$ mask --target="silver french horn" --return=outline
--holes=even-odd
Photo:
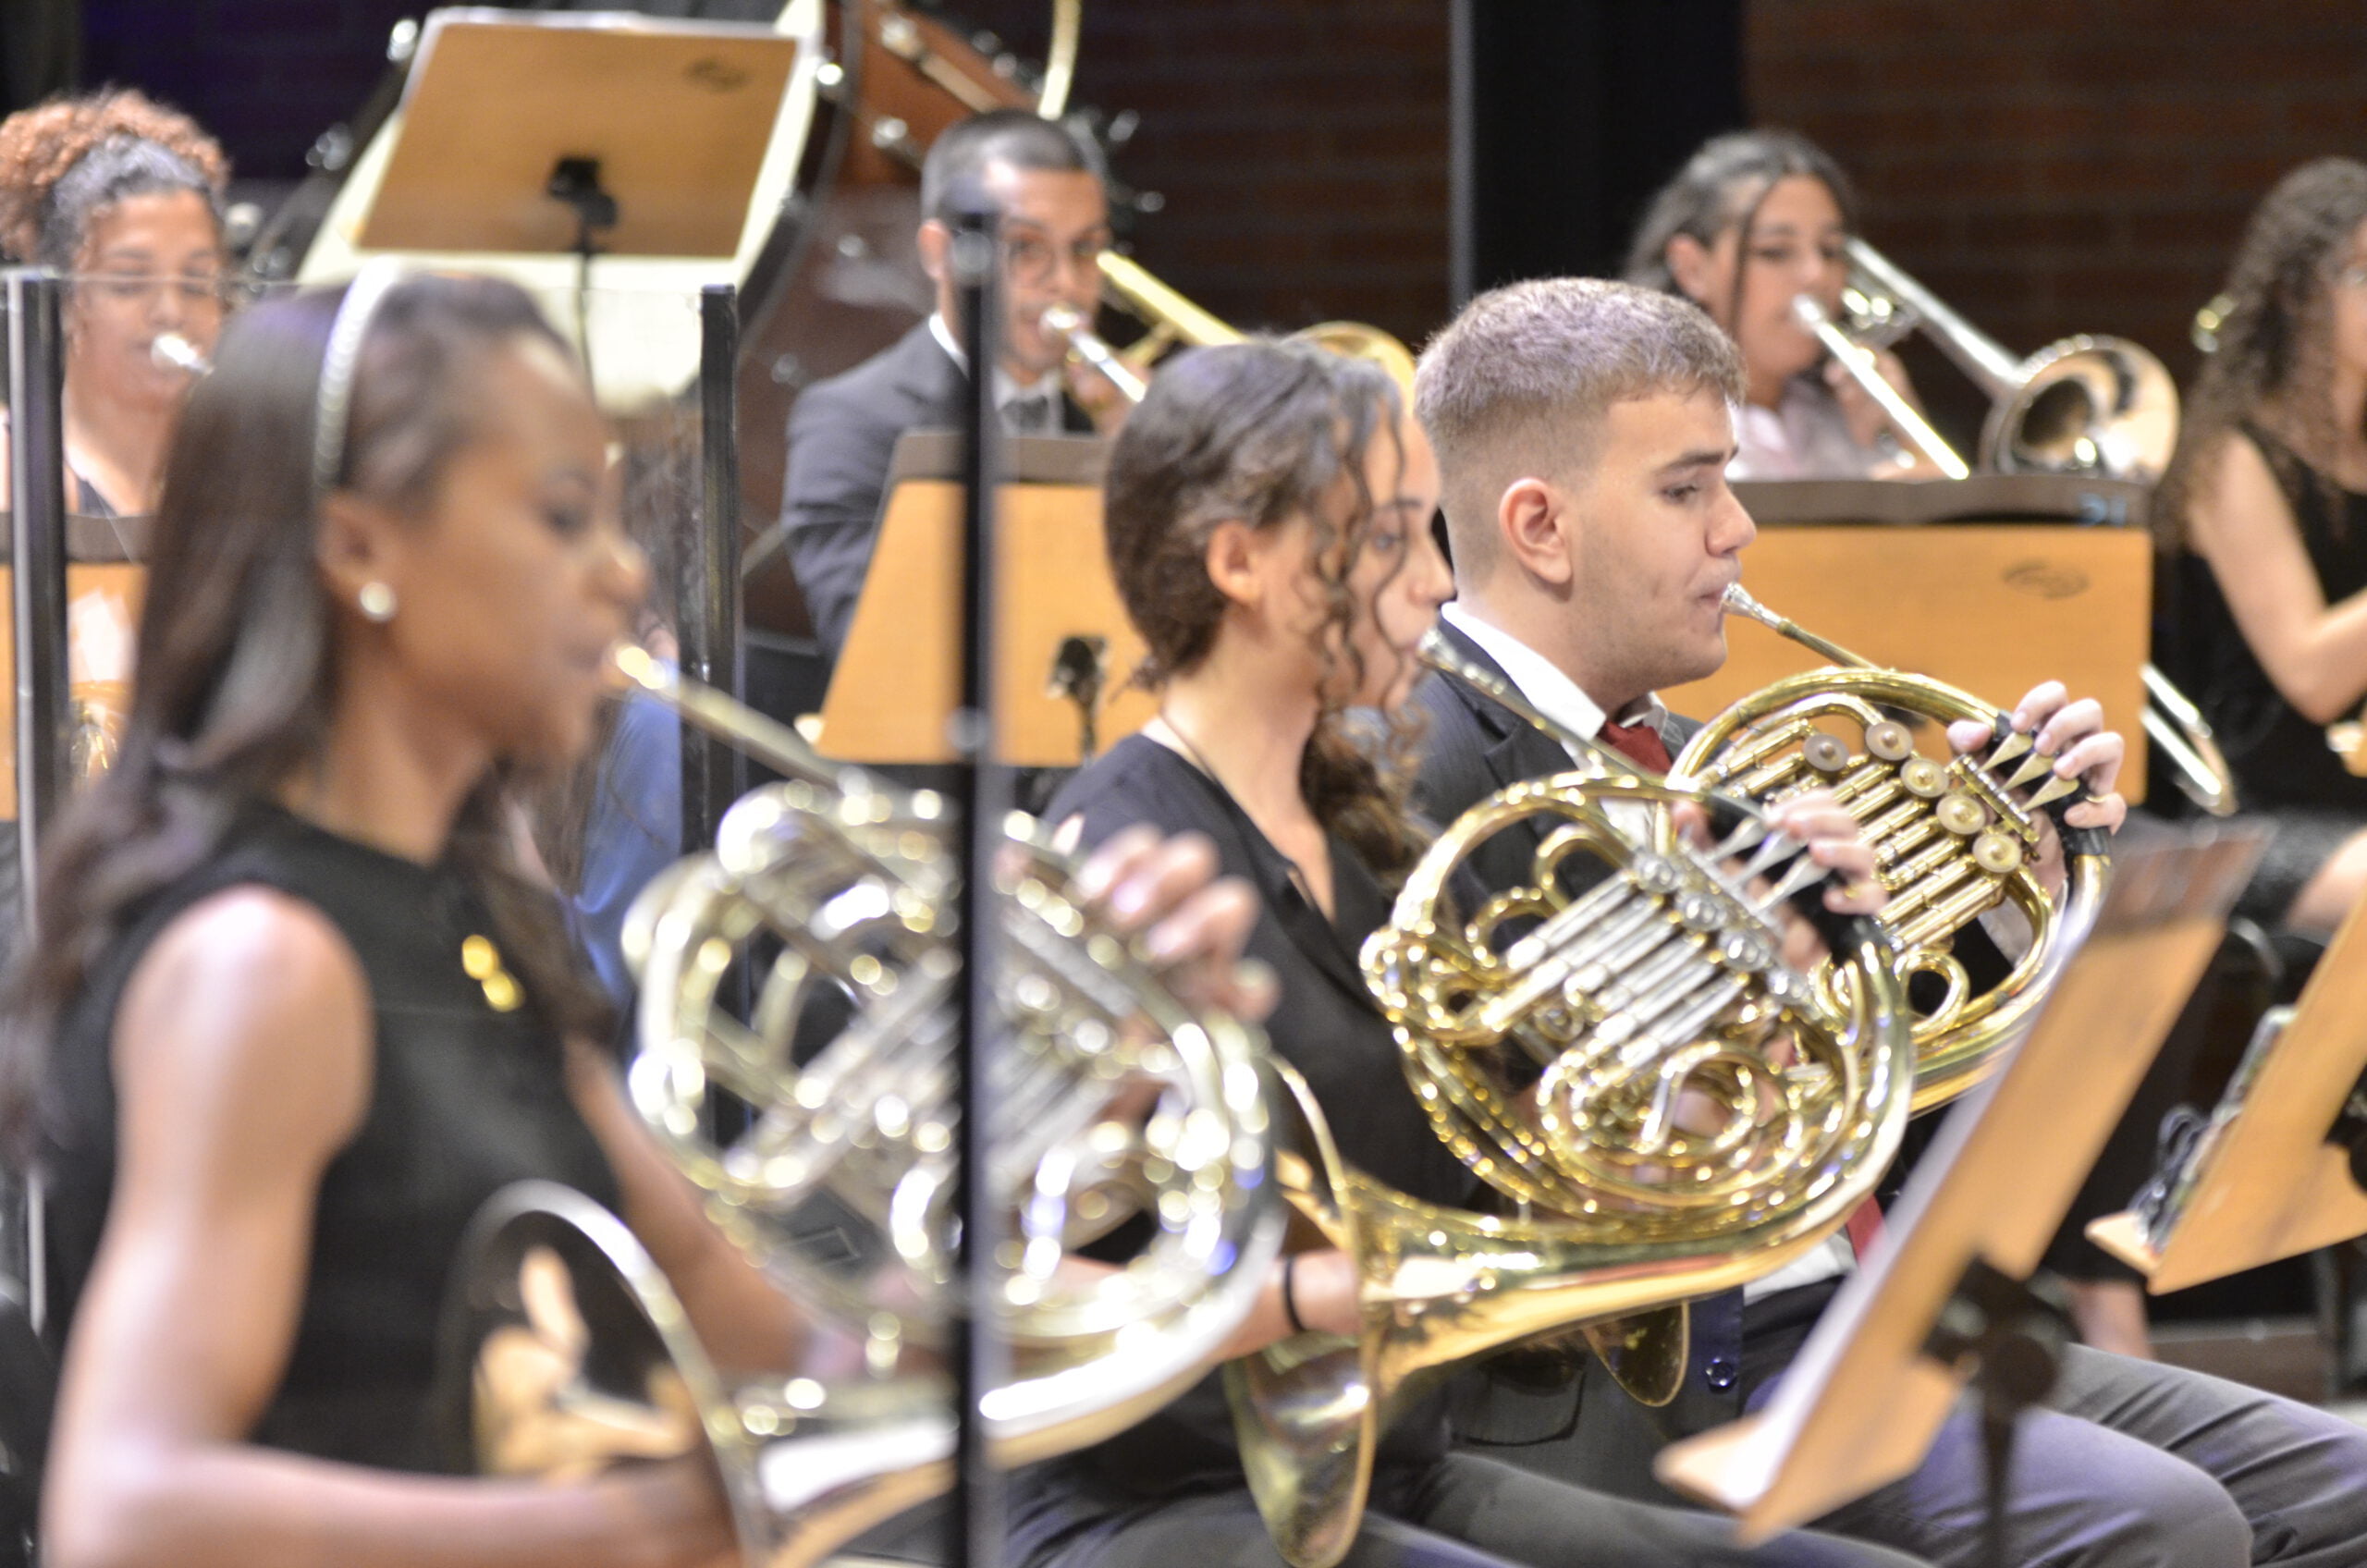
[[[699,1433],[724,1476],[749,1563],[800,1568],[950,1483],[954,1429],[941,1353],[951,1298],[953,908],[957,864],[945,802],[828,765],[791,731],[628,649],[616,661],[632,683],[783,776],[730,809],[713,851],[685,859],[642,894],[626,937],[643,983],[630,1097],[730,1238],[803,1312],[859,1351],[838,1376],[725,1375],[713,1368],[665,1280],[611,1216],[550,1189],[518,1194],[479,1224],[449,1354],[472,1368],[472,1427],[481,1465],[543,1475],[582,1452],[587,1410],[622,1454],[676,1451]],[[1283,1235],[1258,1037],[1251,1029],[1183,1005],[1125,939],[1100,925],[1068,888],[1070,865],[1024,817],[1012,818],[997,880],[999,1015],[987,1071],[994,1120],[987,1180],[1009,1222],[983,1256],[1009,1372],[980,1401],[997,1461],[1017,1464],[1088,1444],[1135,1423],[1203,1374],[1253,1305]],[[555,1380],[539,1347],[573,1340],[579,1373]],[[1115,1266],[1078,1266],[1073,1249],[1100,1239]]]

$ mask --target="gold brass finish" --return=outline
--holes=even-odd
[[[1397,1035],[1409,1080],[1437,1131],[1470,1169],[1520,1207],[1517,1216],[1487,1215],[1417,1200],[1343,1164],[1294,1073],[1298,1127],[1280,1141],[1279,1181],[1302,1222],[1357,1260],[1366,1325],[1357,1340],[1302,1333],[1226,1368],[1248,1482],[1283,1557],[1297,1568],[1331,1568],[1353,1543],[1368,1488],[1376,1443],[1395,1414],[1465,1361],[1544,1333],[1583,1325],[1621,1382],[1650,1403],[1672,1398],[1684,1372],[1684,1301],[1771,1273],[1839,1229],[1895,1154],[1907,1118],[1912,1067],[1907,1010],[1889,939],[1872,921],[1852,922],[1843,960],[1849,985],[1821,989],[1782,963],[1773,908],[1824,873],[1748,811],[1712,851],[1694,851],[1674,833],[1668,808],[1702,795],[1640,778],[1624,758],[1569,737],[1592,766],[1512,787],[1466,812],[1428,851],[1362,956],[1368,984]],[[1450,910],[1449,886],[1472,852],[1502,831],[1544,827],[1528,882],[1466,915]],[[1535,712],[1433,636],[1422,656]],[[1562,875],[1588,860],[1604,875],[1579,889]]]
[[[516,1304],[552,1249],[582,1255],[589,1233],[659,1335],[635,1384],[665,1384],[644,1400],[705,1437],[730,1495],[748,1562],[807,1568],[863,1528],[944,1488],[954,1434],[938,1356],[945,1343],[955,1133],[951,1088],[954,852],[945,802],[828,765],[792,732],[626,648],[615,657],[619,676],[788,777],[735,802],[711,852],[685,860],[644,890],[627,920],[626,948],[641,976],[640,1050],[627,1076],[632,1100],[732,1241],[805,1312],[862,1349],[862,1376],[720,1380],[706,1365],[662,1280],[641,1279],[605,1214],[522,1220],[539,1246],[510,1249],[472,1290]],[[1255,1302],[1282,1240],[1282,1201],[1269,1175],[1271,1114],[1255,1032],[1183,1005],[1127,940],[1105,927],[1067,890],[1071,865],[1014,815],[997,873],[997,1018],[987,1098],[995,1117],[985,1171],[1009,1228],[983,1246],[995,1332],[1011,1346],[1009,1376],[983,1394],[980,1410],[999,1462],[1020,1464],[1093,1442],[1137,1422],[1198,1378]],[[614,1404],[571,1397],[542,1410],[550,1357],[513,1334],[462,1342],[479,1377],[479,1428],[507,1431],[503,1452],[563,1455],[598,1443],[580,1416]],[[1115,1269],[1062,1268],[1072,1250],[1142,1214],[1150,1238]],[[646,1452],[650,1419],[609,1420],[621,1452]],[[731,1100],[746,1110],[744,1132],[717,1143],[710,1112]],[[594,1258],[573,1271],[578,1283],[606,1275]]]
[[[1981,1080],[2020,1035],[2070,957],[2062,932],[2084,929],[2103,888],[2108,863],[2102,852],[2073,851],[2062,901],[2051,900],[2031,862],[2041,839],[2037,811],[2077,791],[2074,782],[2051,776],[2053,761],[1990,704],[1927,677],[1882,668],[1771,611],[1737,585],[1727,589],[1726,611],[1760,621],[1832,661],[1833,667],[1785,679],[1743,700],[1697,731],[1675,760],[1671,782],[1729,790],[1770,802],[1809,788],[1829,789],[1853,815],[1876,854],[1878,878],[1891,896],[1882,916],[1903,949],[1906,971],[1933,973],[1946,984],[1939,1005],[1917,1018],[1916,1110],[1942,1103]],[[1977,995],[1951,948],[1956,933],[2001,905],[2017,911],[2030,938],[2005,981]],[[1903,713],[1939,724],[1976,720],[1997,737],[1986,755],[1937,759],[1898,754]],[[1827,971],[1817,983],[1838,995],[1846,984]]]
[[[1241,341],[1245,336],[1156,278],[1128,256],[1105,251],[1099,259],[1104,289],[1110,301],[1149,325],[1147,336],[1119,351],[1093,340],[1102,352],[1119,359],[1140,384],[1157,359],[1173,346],[1200,347]],[[1416,358],[1401,340],[1377,327],[1355,322],[1324,322],[1292,335],[1348,357],[1370,360],[1389,373],[1410,409]],[[1079,358],[1108,374],[1098,354],[1071,337]],[[1068,331],[1047,318],[1048,328],[1067,337]],[[1140,395],[1128,393],[1128,401],[1140,402]]]
[[[1981,468],[1996,472],[2083,472],[2133,479],[2158,478],[2177,444],[2178,399],[2175,382],[2158,358],[2130,340],[2106,336],[2077,335],[2019,360],[1978,330],[1870,244],[1855,237],[1846,243],[1850,272],[1842,300],[1850,339],[1858,344],[1887,343],[1919,328],[1993,400],[1980,448]],[[1856,379],[1865,382],[1861,357],[1838,356]]]
[[[1868,349],[1922,327],[1994,402],[1981,440],[1981,467],[1996,472],[2084,472],[2151,482],[2164,472],[2176,444],[2180,409],[2174,381],[2155,356],[2126,338],[2081,336],[2065,339],[2018,362],[1867,242],[1849,240],[1851,273],[1843,296],[1847,331],[1831,322],[1814,300],[1801,295],[1794,311],[1847,374],[1879,402],[1905,441],[1948,478],[1967,478],[1971,468],[1879,372]],[[2149,739],[2171,762],[2180,791],[2209,815],[2231,815],[2238,806],[2232,772],[2200,709],[2150,662],[2140,671],[2149,700],[2140,718]]]

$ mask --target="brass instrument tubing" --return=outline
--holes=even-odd
[[[1793,312],[1800,325],[1810,333],[1844,370],[1880,406],[1895,429],[1948,478],[1961,480],[1969,477],[1970,468],[1881,372],[1870,350],[1851,340],[1833,321],[1818,300],[1803,293],[1793,300]]]
[[[1919,947],[1961,926],[2000,901],[1997,889],[1989,884],[1975,884],[1952,900],[1929,909],[1919,918],[1907,920],[1896,932],[1903,948]]]
[[[785,777],[833,790],[840,786],[840,773],[822,759],[794,729],[705,687],[687,682],[637,645],[623,643],[611,652],[610,666],[630,686],[656,699],[686,721],[714,737],[739,747],[756,761]]]
[[[1700,989],[1699,980],[1651,1020],[1652,1031],[1624,1048],[1616,1059],[1625,1077],[1643,1071],[1666,1053],[1699,1037],[1719,1015],[1727,1011],[1748,992],[1747,981],[1738,976],[1729,975],[1681,1012],[1673,1011],[1691,991]],[[1714,981],[1718,972],[1711,971],[1704,977]]]
[[[1478,1028],[1486,1035],[1500,1035],[1510,1031],[1517,1022],[1548,997],[1561,992],[1568,980],[1607,947],[1633,939],[1639,929],[1650,938],[1647,952],[1674,928],[1653,918],[1658,910],[1648,899],[1639,899],[1633,910],[1620,912],[1616,924],[1579,937],[1566,952],[1556,951],[1551,958],[1519,969],[1522,977],[1515,986],[1494,997],[1479,1009]]]
[[[1748,799],[1769,799],[1778,790],[1788,784],[1802,771],[1796,753],[1778,757],[1757,767],[1731,782],[1735,792]],[[1722,776],[1729,771],[1722,766],[1710,771]]]
[[[1932,903],[1979,869],[1968,856],[1959,855],[1942,863],[1929,874],[1898,892],[1884,906],[1884,917],[1895,931],[1911,920],[1919,911]]]
[[[1932,840],[1895,866],[1896,874],[1905,882],[1928,875],[1953,857],[1963,853],[1955,837],[1934,824]]]
[[[1054,0],[1049,38],[1036,110],[1043,118],[1058,120],[1066,112],[1081,43],[1083,0]]]
[[[1866,757],[1824,786],[1843,805],[1852,805],[1863,794],[1883,785],[1895,782],[1897,774],[1892,766],[1875,758]]]
[[[1932,839],[1944,831],[1932,818],[1926,814],[1910,826],[1874,846],[1878,867],[1895,868],[1895,864],[1911,854]]]
[[[1968,756],[1960,756],[1950,766],[1950,772],[1990,810],[2028,841],[2035,843],[2040,836],[2037,824],[2012,797],[1981,765]]]
[[[1837,666],[1870,669],[1879,668],[1871,662],[1809,631],[1761,604],[1737,582],[1728,585],[1722,598],[1726,611],[1757,621],[1786,638],[1811,649]]]
[[[1187,345],[1196,347],[1242,341],[1243,335],[1155,276],[1130,257],[1113,251],[1104,251],[1098,260],[1104,286],[1131,310],[1152,320],[1171,324],[1178,337]]]
[[[1901,790],[1895,793],[1884,803],[1889,807],[1859,821],[1860,837],[1870,847],[1877,847],[1893,834],[1901,832],[1927,815],[1923,810],[1923,802]]]
[[[1543,960],[1549,952],[1573,938],[1578,931],[1612,917],[1614,909],[1636,899],[1639,907],[1649,907],[1637,897],[1642,891],[1625,876],[1613,876],[1595,885],[1508,949],[1502,961],[1508,970],[1527,970]]]
[[[1598,1004],[1605,1013],[1617,1013],[1641,1002],[1674,977],[1691,969],[1691,952],[1699,952],[1703,943],[1673,945],[1650,961],[1634,966],[1625,975],[1606,985],[1597,996]]]

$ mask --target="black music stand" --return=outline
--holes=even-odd
[[[2054,1375],[2046,1311],[2019,1282],[2033,1271],[2070,1200],[2224,932],[2226,913],[2249,876],[2266,835],[2247,825],[2220,825],[2116,857],[2115,878],[2091,932],[2031,1032],[2005,1069],[1955,1109],[1890,1217],[1883,1242],[1835,1298],[1763,1412],[1664,1450],[1655,1468],[1667,1485],[1735,1513],[1748,1542],[1809,1521],[1916,1468],[1968,1379],[1981,1387],[1992,1448],[1993,1543],[2005,1520],[2000,1483],[2014,1415],[2043,1394]]]
[[[2181,1158],[2171,1158],[2138,1207],[2092,1221],[2088,1238],[2145,1276],[2150,1293],[2178,1290],[2367,1234],[2367,1124],[2354,1100],[2367,1068],[2367,901],[2347,917],[2295,1004],[2268,1014],[2218,1107]]]

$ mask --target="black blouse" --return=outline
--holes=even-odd
[[[2239,797],[2247,808],[2307,807],[2367,813],[2367,780],[2351,774],[2325,742],[2324,728],[2298,712],[2275,688],[2238,626],[2208,560],[2189,551],[2177,559],[2177,631],[2165,667],[2200,705],[2237,778]],[[2367,494],[2339,490],[2332,502],[2321,477],[2275,439],[2250,425],[2243,430],[2267,461],[2289,506],[2327,604],[2335,604],[2367,587]]]
[[[354,950],[368,984],[374,1034],[371,1096],[363,1122],[325,1169],[318,1191],[301,1309],[286,1370],[251,1438],[268,1447],[418,1472],[460,1469],[468,1456],[448,1450],[444,1413],[432,1410],[438,1317],[463,1230],[484,1199],[511,1182],[534,1177],[569,1184],[614,1208],[618,1186],[603,1152],[566,1091],[560,1042],[528,998],[502,1011],[463,967],[462,942],[490,930],[482,904],[457,869],[419,864],[333,834],[275,807],[254,806],[235,823],[214,855],[150,900],[103,954],[55,1033],[43,1084],[53,1338],[68,1330],[106,1219],[117,1158],[117,1098],[110,1042],[122,991],[143,954],[173,919],[210,895],[241,885],[271,888],[316,906]]]
[[[1165,833],[1199,832],[1214,841],[1223,875],[1244,877],[1257,890],[1263,906],[1247,945],[1248,954],[1271,967],[1279,981],[1279,1002],[1265,1026],[1273,1047],[1306,1078],[1347,1163],[1426,1201],[1468,1207],[1474,1200],[1474,1179],[1433,1133],[1404,1076],[1398,1048],[1363,982],[1356,956],[1365,939],[1387,920],[1391,900],[1353,850],[1334,836],[1331,841],[1335,916],[1329,920],[1300,890],[1290,862],[1217,782],[1166,746],[1136,735],[1120,742],[1069,781],[1046,815],[1054,824],[1080,816],[1088,848],[1134,824],[1149,824]],[[1136,1496],[1244,1483],[1220,1377],[1211,1375],[1164,1411],[1112,1439],[1024,1476],[1015,1513],[1025,1514],[1067,1480],[1099,1491],[1114,1486]],[[1446,1434],[1441,1403],[1429,1398],[1400,1415],[1380,1452],[1384,1465],[1429,1463],[1444,1452]]]

